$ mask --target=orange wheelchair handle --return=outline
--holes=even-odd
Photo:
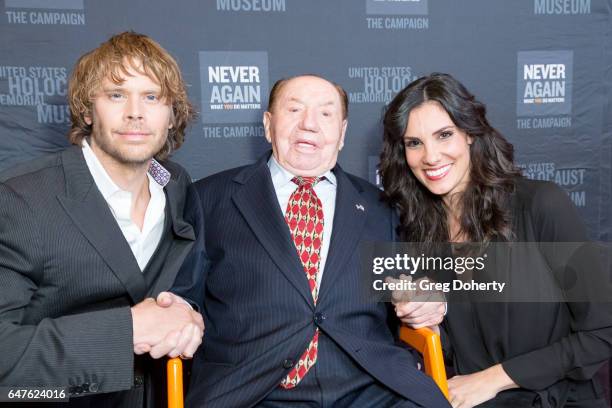
[[[183,364],[181,358],[170,358],[167,363],[167,378],[168,408],[184,408],[183,391]]]
[[[440,340],[440,336],[428,328],[413,329],[403,326],[400,329],[400,339],[414,348],[423,355],[425,369],[425,373],[433,379],[448,400],[448,387],[446,373],[444,363],[443,352]]]

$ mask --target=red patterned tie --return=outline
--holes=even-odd
[[[317,177],[296,177],[291,180],[299,186],[290,196],[285,215],[286,220],[309,283],[315,305],[317,300],[317,275],[319,267],[323,238],[323,212],[321,202],[313,188],[321,179]],[[295,366],[281,382],[280,386],[287,389],[294,388],[316,362],[318,345],[319,329],[317,328],[311,341]]]

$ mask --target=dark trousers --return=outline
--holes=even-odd
[[[328,337],[321,332],[319,338],[317,362],[295,388],[289,390],[280,387],[276,388],[257,406],[261,408],[301,407],[358,408],[364,407],[389,408],[400,408],[417,407],[412,402],[408,401],[400,395],[387,388],[369,375]]]

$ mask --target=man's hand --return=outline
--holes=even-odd
[[[468,375],[458,375],[448,380],[449,394],[450,401],[453,408],[470,408],[492,399],[500,392],[504,390],[518,387],[505,372],[500,363],[485,370]]]
[[[191,309],[191,305],[181,297],[171,292],[161,292],[157,297],[156,301],[159,306],[164,307],[170,307],[173,303],[187,305]],[[204,328],[202,324],[202,331]]]
[[[413,291],[393,291],[392,296],[392,302],[395,306],[396,315],[401,321],[410,327],[415,329],[425,327],[429,327],[438,332],[437,325],[442,322],[446,309],[446,303],[442,292],[431,290],[426,291],[419,289],[419,282],[427,279],[425,278],[415,281],[417,290]],[[412,277],[401,274],[399,279],[412,282]],[[387,281],[396,281],[392,278],[387,278]]]
[[[195,322],[183,328],[180,333],[175,331],[169,334],[162,342],[151,349],[150,353],[154,358],[158,358],[164,355],[171,357],[181,356],[181,358],[192,358],[202,341],[204,329],[204,323],[201,315],[194,311],[195,317]],[[191,309],[191,305],[181,297],[169,292],[161,292],[157,298],[157,304],[162,307],[169,307],[174,304],[185,305]]]
[[[181,356],[187,358],[191,358],[202,341],[204,326],[202,316],[193,310],[182,298],[168,292],[162,292],[158,297],[157,302],[151,298],[144,301],[132,307],[134,342],[134,353],[139,354],[150,353],[153,358],[159,358],[165,355],[172,357]]]

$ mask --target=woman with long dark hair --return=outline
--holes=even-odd
[[[461,84],[448,74],[433,74],[414,81],[399,93],[388,106],[384,119],[384,139],[380,168],[386,200],[399,211],[400,221],[397,231],[401,241],[431,244],[445,243],[538,242],[588,242],[587,232],[568,196],[553,183],[532,181],[523,178],[513,162],[513,147],[486,119],[486,108]],[[612,353],[612,328],[610,306],[605,304],[552,302],[532,303],[509,302],[487,303],[449,303],[448,312],[442,325],[442,335],[445,351],[457,375],[448,381],[452,406],[464,408],[479,405],[492,407],[607,407],[600,388],[591,378],[600,366]]]

